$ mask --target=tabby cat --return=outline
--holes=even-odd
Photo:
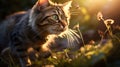
[[[12,55],[17,56],[18,59],[19,57],[19,60],[21,67],[26,67],[31,65],[31,62],[29,61],[35,60],[34,58],[43,58],[49,56],[51,53],[51,51],[48,46],[49,46],[49,42],[55,38],[53,37],[57,37],[56,36],[64,34],[64,33],[68,28],[70,16],[69,10],[72,1],[67,2],[63,4],[58,4],[54,3],[49,0],[38,0],[34,6],[33,6],[31,10],[24,12],[16,13],[7,18],[5,21],[0,24],[0,44],[3,47],[6,47],[6,45],[9,45]],[[31,55],[35,56],[33,57],[31,59]],[[51,37],[50,35],[56,35]]]

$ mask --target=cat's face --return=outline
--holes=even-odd
[[[64,4],[60,4],[52,3],[51,1],[45,0],[41,0],[37,2],[34,6],[31,11],[30,17],[30,21],[29,21],[31,26],[32,26],[33,29],[39,33],[43,33],[45,35],[53,34],[57,34],[57,35],[65,31],[66,30],[67,30],[69,23],[70,16],[69,9],[71,5],[71,1],[67,2]]]

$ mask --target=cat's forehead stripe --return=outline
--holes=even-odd
[[[56,9],[59,15],[61,16],[65,16],[64,11],[63,12],[62,8],[58,7]]]
[[[56,7],[51,6],[47,8],[42,12],[44,13],[49,12],[53,12],[50,14],[56,14],[61,16],[61,15],[65,16],[64,12],[61,7],[57,6],[58,7],[54,6]]]
[[[57,8],[57,10],[58,14],[62,15],[62,10],[59,8]]]

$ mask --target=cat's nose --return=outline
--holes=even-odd
[[[59,26],[63,29],[67,26],[67,22],[62,20],[60,21],[59,21],[61,26]]]
[[[60,26],[59,30],[62,31],[64,31],[65,30],[65,26],[61,25]]]
[[[59,26],[61,27],[59,28],[64,29],[64,26],[62,25]]]

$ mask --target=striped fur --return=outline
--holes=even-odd
[[[1,48],[8,46],[9,45],[12,55],[17,56],[21,65],[21,67],[26,67],[31,65],[31,61],[34,61],[39,58],[44,58],[49,56],[51,52],[51,51],[48,46],[49,46],[49,42],[51,42],[54,38],[55,37],[61,34],[68,29],[69,21],[70,17],[69,8],[71,4],[71,1],[64,4],[60,4],[52,3],[52,2],[47,0],[45,1],[39,0],[41,1],[37,1],[37,2],[33,7],[32,9],[23,13],[17,13],[9,17],[2,23],[1,22],[0,28],[1,32],[0,33],[0,45],[6,45]],[[51,35],[54,37],[49,38],[50,35]],[[54,34],[55,36],[53,36]]]

